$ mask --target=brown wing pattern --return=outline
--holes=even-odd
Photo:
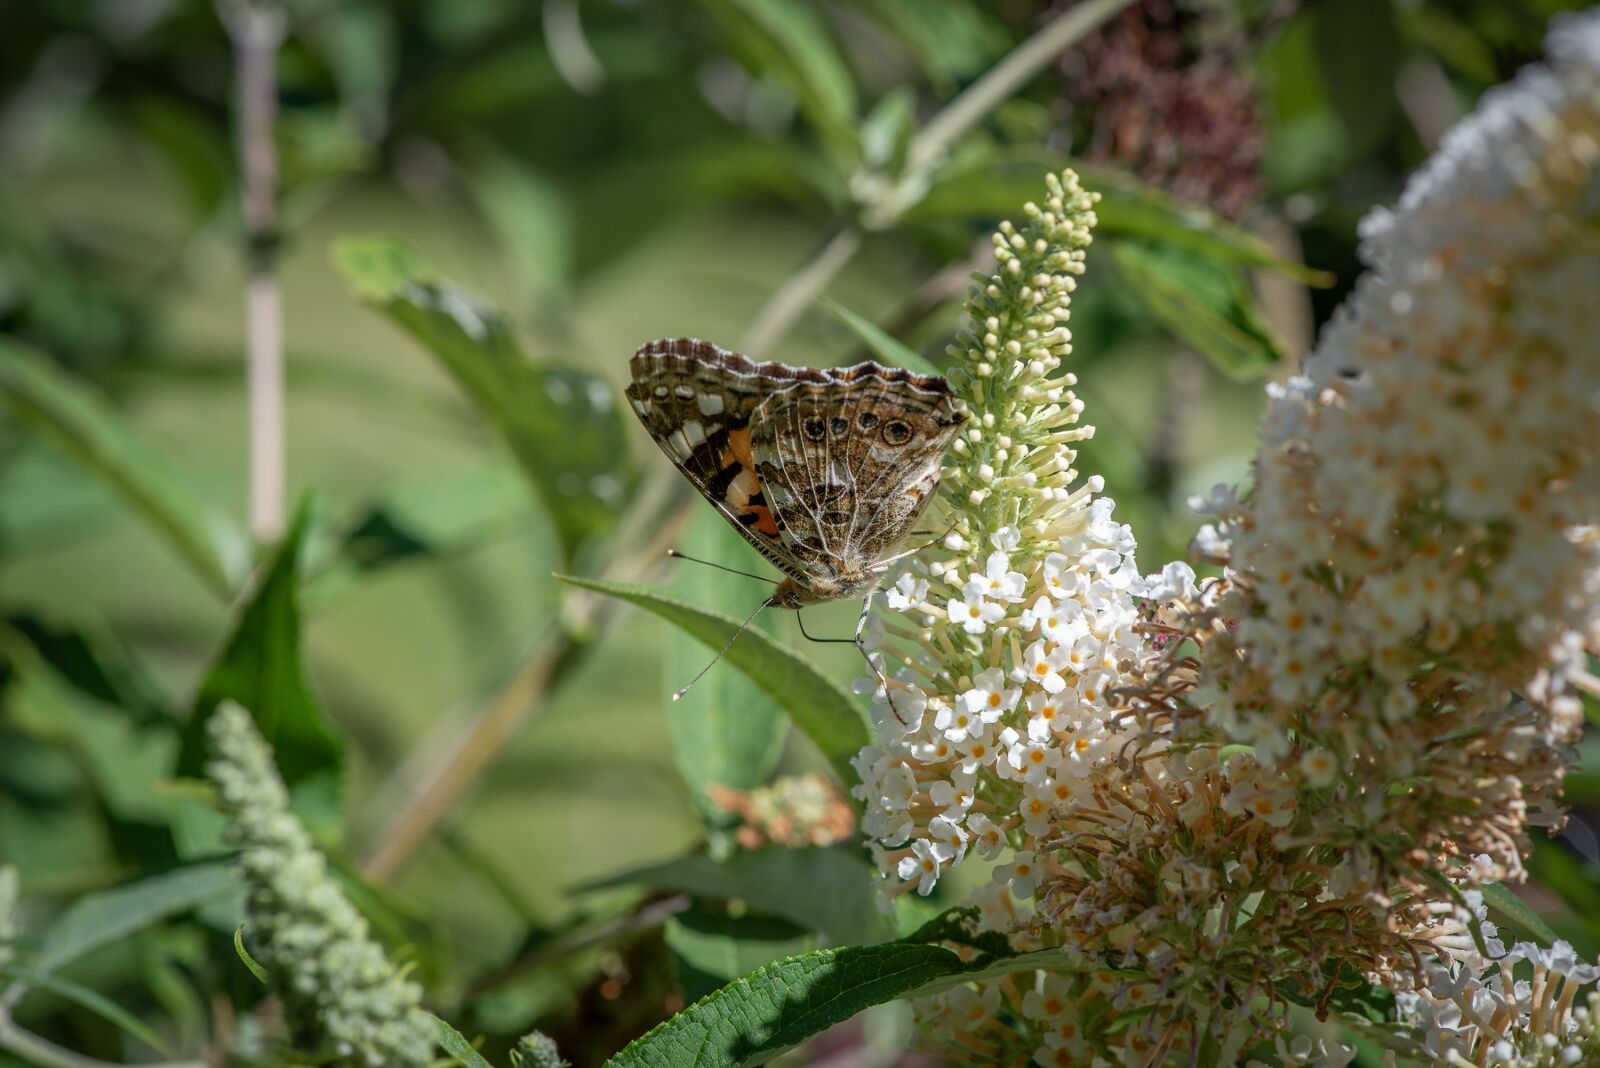
[[[943,379],[867,363],[826,373],[827,382],[800,381],[763,401],[752,415],[751,439],[756,468],[791,553],[812,568],[831,564],[839,572],[852,573],[871,565],[908,531],[937,488],[941,457],[963,420]]]
[[[867,362],[843,369],[819,369],[756,361],[696,339],[669,339],[647,343],[633,356],[628,400],[656,442],[705,497],[774,565],[809,586],[814,577],[859,572],[903,537],[937,488],[941,456],[963,420],[944,379]]]
[[[632,382],[625,392],[632,407],[662,451],[755,548],[783,572],[802,578],[805,568],[788,550],[757,478],[750,442],[750,418],[761,401],[793,380],[782,364],[760,364],[707,342],[687,338],[652,341],[638,349],[630,364]]]

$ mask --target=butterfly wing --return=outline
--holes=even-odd
[[[630,363],[632,382],[625,392],[632,407],[660,448],[687,478],[763,556],[788,575],[802,579],[806,568],[790,551],[764,493],[752,454],[750,421],[756,409],[772,393],[793,384],[796,369],[779,364],[760,364],[710,343],[694,339],[663,339],[642,345]]]
[[[941,457],[964,420],[944,379],[868,362],[848,368],[819,372],[821,380],[798,380],[762,401],[751,415],[751,446],[757,474],[790,553],[811,568],[831,566],[835,573],[855,573],[873,564],[907,533],[938,487]]]

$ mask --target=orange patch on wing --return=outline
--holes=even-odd
[[[754,529],[766,537],[777,539],[782,535],[769,507],[763,503],[750,503],[762,495],[762,485],[756,472],[751,449],[749,427],[740,427],[728,433],[728,444],[719,457],[724,469],[736,465],[741,468],[729,484],[726,493],[726,502],[736,515],[754,517]]]
[[[735,462],[748,471],[754,472],[755,464],[752,451],[750,427],[746,425],[729,430],[727,437],[728,445],[720,458],[723,466],[726,467]]]
[[[775,538],[780,536],[780,532],[769,508],[763,505],[753,505],[747,507],[746,512],[757,517],[755,529],[766,536]]]

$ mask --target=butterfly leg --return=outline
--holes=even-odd
[[[890,687],[888,678],[876,661],[872,659],[864,645],[864,633],[870,614],[872,599],[870,594],[864,601],[853,636],[849,638],[820,638],[811,636],[805,629],[800,611],[796,609],[796,617],[803,637],[812,642],[821,644],[842,643],[849,643],[854,645],[862,655],[877,682],[883,689],[889,708],[897,720],[904,726],[911,726],[900,713],[894,701],[893,691]]]
[[[887,677],[877,662],[873,660],[865,647],[863,635],[869,618],[873,595],[870,592],[864,600],[852,641],[873,673],[878,684],[883,688],[887,704],[891,712],[902,726],[908,728],[912,725],[901,715],[895,703],[894,694]]]

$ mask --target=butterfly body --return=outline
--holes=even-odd
[[[866,362],[845,368],[825,369],[757,362],[699,339],[650,341],[632,359],[628,401],[656,442],[691,483],[784,575],[770,599],[771,605],[792,608],[871,593],[889,564],[886,554],[910,529],[937,489],[942,455],[965,419],[944,379]]]

